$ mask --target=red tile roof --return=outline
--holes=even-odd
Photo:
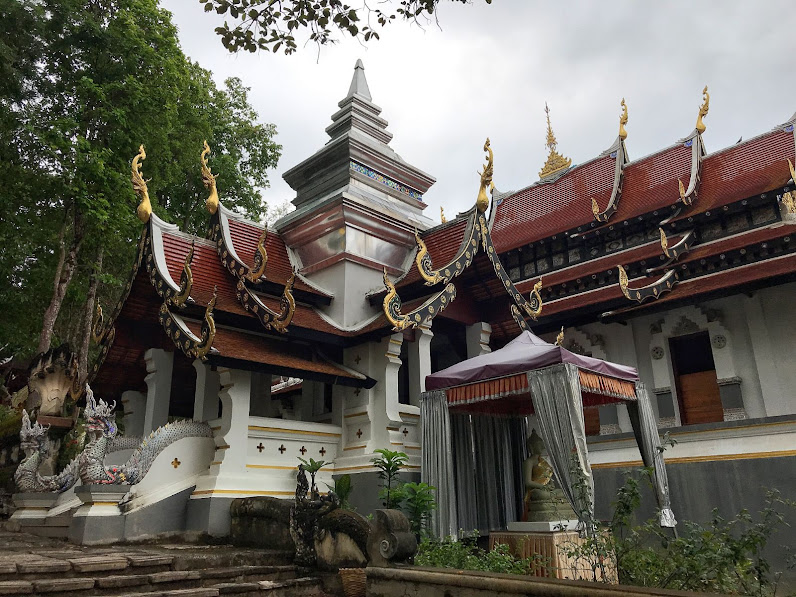
[[[707,156],[704,161],[702,180],[697,199],[678,216],[678,220],[784,186],[791,177],[786,160],[796,160],[793,133],[778,129]]]
[[[284,342],[262,336],[224,328],[217,328],[213,346],[220,352],[219,356],[277,367],[293,369],[305,372],[311,372],[352,379],[363,379],[365,375],[359,376],[330,362],[323,360],[314,360],[309,349],[303,350],[304,354]],[[195,322],[185,322],[196,336],[201,335],[201,325]]]
[[[496,250],[501,253],[593,221],[591,198],[595,199],[603,210],[612,194],[615,169],[615,158],[605,156],[574,168],[552,183],[535,184],[503,199],[497,209],[492,235]]]
[[[268,255],[268,260],[265,275],[266,279],[279,284],[285,284],[292,271],[292,267],[285,244],[277,232],[269,230],[266,239],[265,247]],[[263,228],[253,223],[239,220],[229,217],[228,219],[231,236],[235,251],[244,262],[250,265],[254,263],[254,257]],[[331,295],[305,283],[304,281],[297,277],[294,287],[300,290],[327,297]]]
[[[432,264],[435,269],[439,269],[448,264],[456,256],[466,231],[468,218],[459,218],[435,227],[420,235],[426,245],[432,260]],[[397,285],[399,289],[422,279],[413,260],[408,272]]]

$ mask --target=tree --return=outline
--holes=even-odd
[[[44,0],[11,2],[9,17],[0,20],[0,168],[0,238],[7,250],[0,252],[0,334],[17,352],[46,351],[54,339],[71,341],[85,357],[96,294],[112,304],[127,273],[141,225],[135,216],[135,199],[129,180],[131,159],[143,142],[149,156],[145,166],[156,213],[167,220],[180,223],[191,231],[202,228],[204,190],[199,176],[199,157],[205,138],[214,148],[211,163],[225,204],[258,219],[267,212],[259,190],[268,187],[267,168],[275,167],[282,148],[273,141],[275,126],[259,123],[242,82],[231,78],[222,89],[217,88],[210,73],[188,59],[181,50],[170,14],[158,6],[157,0]],[[87,358],[80,364],[85,372]]]
[[[370,7],[366,2],[362,8],[355,8],[339,0],[200,0],[206,12],[214,11],[220,14],[228,14],[237,23],[231,28],[227,22],[215,29],[225,48],[233,52],[243,49],[250,52],[264,50],[276,52],[283,47],[285,54],[292,54],[297,48],[295,33],[301,29],[309,30],[308,39],[320,46],[337,42],[334,34],[338,33],[366,41],[380,37],[374,26],[382,27],[396,20],[416,21],[432,17],[441,0],[398,0],[393,11]],[[388,0],[376,4],[380,6],[392,6],[392,2]],[[466,4],[471,0],[450,0],[457,3]],[[492,0],[485,0],[488,5]]]

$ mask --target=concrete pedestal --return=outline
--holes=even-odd
[[[564,579],[592,579],[592,572],[588,562],[578,561],[565,555],[566,550],[583,544],[585,540],[574,530],[562,531],[521,532],[505,531],[491,532],[489,538],[489,547],[491,551],[498,544],[507,544],[514,555],[521,558],[540,558],[540,565],[534,572],[534,576],[546,576]],[[604,562],[606,582],[613,584],[619,583],[615,567],[609,562]],[[547,524],[545,523],[522,523],[526,524]]]
[[[558,521],[532,522],[509,522],[507,525],[507,530],[513,532],[549,532],[558,531],[575,530],[578,524],[578,520],[560,520]]]
[[[59,516],[48,516],[50,511],[59,499],[60,494],[48,492],[15,493],[13,499],[16,509],[9,519],[18,522],[22,531],[41,536],[60,538],[66,538],[70,517],[68,512]]]
[[[88,485],[75,488],[75,495],[83,502],[73,516],[69,530],[68,537],[71,542],[84,545],[108,543],[122,540],[124,536],[124,530],[125,524],[124,517],[119,508],[119,504],[130,489],[130,485]]]

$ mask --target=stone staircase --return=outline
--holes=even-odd
[[[105,596],[176,597],[254,596],[263,597],[320,597],[325,595],[320,578],[298,578],[289,553],[218,546],[177,545],[171,546],[128,546],[83,548],[62,543],[57,549],[4,549],[5,535],[0,537],[0,595],[38,595],[50,597]]]

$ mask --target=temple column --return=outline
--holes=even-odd
[[[751,418],[789,414],[788,410],[779,408],[775,401],[780,393],[780,385],[776,367],[776,355],[773,349],[766,323],[763,308],[758,294],[751,297],[743,297],[741,300],[751,342],[752,353],[758,375],[761,395],[756,402],[750,392],[744,396],[744,407]]]
[[[491,325],[486,322],[478,322],[466,327],[466,341],[467,357],[471,358],[492,352],[489,344],[492,331]]]
[[[221,418],[212,422],[216,451],[207,473],[198,479],[189,504],[187,524],[189,529],[204,530],[214,536],[222,536],[228,534],[230,525],[230,514],[229,509],[231,501],[245,484],[248,436],[249,413],[251,400],[252,374],[247,371],[219,368],[218,373],[221,386],[220,399],[222,407]]]
[[[218,407],[219,399],[220,381],[218,372],[211,369],[210,365],[198,359],[192,362],[197,374],[193,418],[196,421],[208,421],[218,418]]]
[[[429,327],[423,326],[418,326],[414,331],[414,341],[408,345],[409,386],[410,405],[419,406],[419,402],[420,394],[425,391],[425,377],[431,374],[431,360],[430,347],[433,333]]]
[[[136,391],[124,391],[121,396],[121,401],[124,411],[123,419],[125,428],[125,436],[143,436],[143,433],[145,421],[146,397],[143,393]]]
[[[143,431],[142,435],[147,435],[154,430],[168,422],[173,365],[173,353],[160,349],[148,349],[145,354],[146,369],[148,374],[145,379],[147,386],[147,393]]]

